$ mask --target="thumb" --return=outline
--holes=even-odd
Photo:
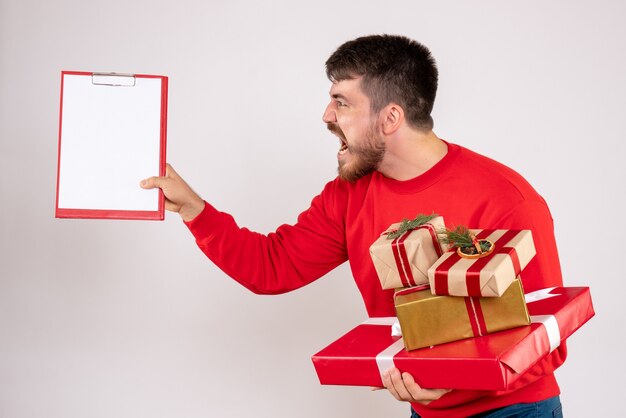
[[[143,180],[140,183],[140,187],[144,189],[149,189],[160,188],[163,186],[163,182],[167,179],[164,177],[158,177],[154,176]]]
[[[140,186],[145,189],[163,188],[166,185],[164,184],[169,178],[180,179],[180,177],[178,174],[168,162],[165,169],[165,176],[159,177],[155,176],[145,179],[140,182]]]

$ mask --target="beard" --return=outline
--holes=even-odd
[[[339,160],[338,171],[338,177],[351,183],[371,173],[377,169],[384,156],[386,149],[385,144],[381,137],[376,131],[375,124],[371,125],[362,144],[358,144],[348,145],[343,132],[339,126],[333,123],[328,123],[327,128],[341,138],[347,148],[346,152],[348,155],[343,160]]]

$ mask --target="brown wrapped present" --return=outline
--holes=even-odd
[[[491,251],[478,255],[464,255],[454,248],[448,251],[429,268],[428,275],[432,293],[437,295],[498,297],[502,295],[534,256],[536,252],[530,230],[470,230],[478,240],[487,241],[492,245]]]
[[[435,216],[427,222],[405,231],[399,228],[413,221],[404,221],[403,224],[397,223],[390,226],[370,247],[370,254],[383,289],[390,289],[413,286],[428,283],[428,270],[448,247],[442,248],[437,233],[445,228],[443,218],[439,216]]]
[[[517,278],[501,297],[467,297],[439,296],[433,295],[427,285],[397,291],[395,297],[395,307],[406,349],[411,350],[468,338],[481,336],[490,333],[530,324],[521,281]]]

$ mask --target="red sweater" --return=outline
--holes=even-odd
[[[389,225],[420,213],[442,215],[447,226],[464,225],[471,228],[494,229],[531,229],[538,254],[521,273],[526,293],[542,288],[563,285],[551,215],[543,198],[517,173],[503,165],[455,144],[448,144],[448,154],[426,173],[407,181],[396,181],[375,172],[353,183],[336,179],[328,183],[322,192],[312,200],[311,207],[299,215],[296,225],[282,225],[273,233],[263,235],[237,226],[232,216],[218,211],[207,203],[203,212],[187,224],[202,251],[221,269],[251,291],[262,294],[284,293],[310,283],[344,262],[349,261],[357,285],[362,295],[367,311],[371,317],[394,316],[393,291],[382,289],[369,254],[369,247]],[[460,417],[516,403],[542,400],[559,394],[559,389],[552,372],[565,361],[566,349],[564,345],[534,366],[518,381],[513,389],[503,392],[471,391],[452,391],[425,407],[419,404],[412,405],[422,417]]]

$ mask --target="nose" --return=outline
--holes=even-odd
[[[336,116],[335,110],[331,101],[327,106],[323,114],[323,118],[322,118],[325,123],[333,123],[337,121]]]

